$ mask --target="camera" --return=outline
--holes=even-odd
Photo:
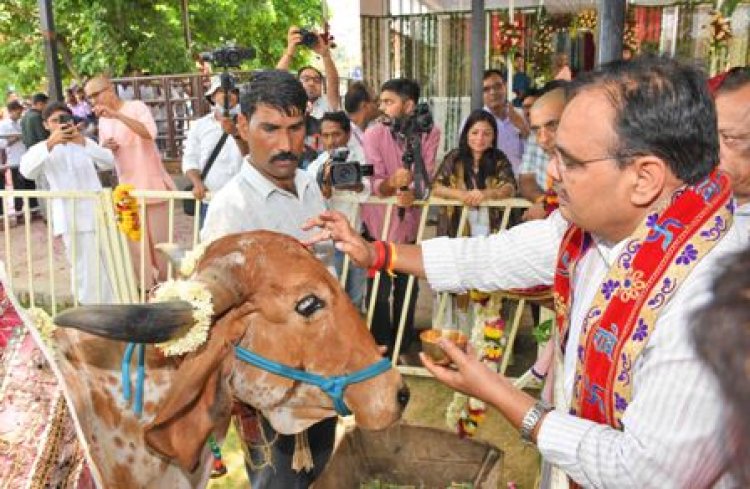
[[[394,132],[408,137],[415,134],[429,133],[432,130],[434,123],[429,107],[426,103],[418,103],[412,114],[394,120],[391,127]]]
[[[301,36],[301,40],[298,44],[310,48],[314,47],[318,41],[318,36],[310,29],[304,28],[300,28],[299,32]]]
[[[373,165],[364,165],[359,162],[353,161],[347,161],[350,152],[344,148],[340,148],[331,151],[331,158],[329,178],[329,184],[334,188],[350,188],[359,185],[362,181],[362,177],[373,175]]]
[[[71,114],[63,113],[58,116],[58,123],[61,125],[72,125],[74,122],[74,118]]]
[[[226,46],[207,52],[201,53],[200,56],[203,61],[209,62],[218,67],[225,68],[231,68],[229,67],[239,68],[243,60],[255,59],[255,49],[251,48],[242,48],[234,46]]]

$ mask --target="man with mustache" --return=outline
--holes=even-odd
[[[697,309],[711,300],[711,285],[726,259],[748,242],[733,223],[734,205],[730,180],[718,170],[719,146],[716,112],[702,72],[667,58],[649,56],[611,64],[575,79],[557,127],[549,172],[559,196],[559,209],[545,219],[532,221],[485,238],[438,238],[415,245],[397,244],[389,257],[384,244],[364,242],[336,213],[325,213],[307,225],[325,227],[324,235],[362,267],[394,270],[427,278],[433,290],[459,292],[474,288],[492,290],[551,285],[554,289],[557,325],[553,329],[552,406],[532,397],[447,340],[440,343],[457,368],[439,367],[423,354],[422,361],[441,383],[493,405],[519,431],[522,438],[536,444],[549,470],[540,487],[569,488],[571,481],[583,487],[614,487],[618,488],[737,487],[726,472],[728,459],[722,432],[726,417],[717,381],[699,358],[691,339],[690,323]]]
[[[305,221],[326,209],[325,201],[315,179],[304,171],[296,171],[302,155],[305,132],[304,116],[307,103],[307,96],[300,82],[287,71],[270,70],[255,74],[240,100],[241,112],[238,116],[237,129],[242,139],[247,142],[249,151],[239,173],[217,192],[209,206],[201,236],[202,241],[210,241],[229,234],[261,229],[284,233],[302,240],[310,236],[300,228]],[[314,468],[295,472],[292,468],[292,460],[295,447],[295,437],[276,433],[266,420],[242,406],[239,415],[243,440],[247,446],[252,463],[246,466],[253,489],[307,488],[322,471],[332,451],[337,417],[318,422],[307,430]],[[335,274],[332,242],[328,241],[314,246],[315,255]],[[266,449],[271,459],[266,459]]]

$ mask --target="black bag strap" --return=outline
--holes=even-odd
[[[201,173],[201,180],[204,181],[218,155],[227,139],[229,135],[228,133],[224,132],[214,148],[207,161],[206,165]]]

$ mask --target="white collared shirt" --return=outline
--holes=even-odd
[[[228,182],[212,199],[201,234],[201,241],[212,241],[229,234],[261,229],[283,233],[301,240],[313,236],[317,230],[304,231],[300,228],[307,219],[317,216],[326,209],[326,203],[316,182],[304,171],[296,171],[294,183],[297,195],[278,187],[259,172],[246,157],[239,173]],[[329,241],[315,245],[315,254],[329,269],[335,277],[335,269],[333,265],[333,243]]]
[[[638,488],[647,487],[672,488],[709,486],[725,469],[727,461],[722,432],[726,419],[718,385],[710,370],[698,359],[691,342],[691,318],[694,311],[710,300],[712,280],[722,269],[721,260],[745,247],[747,240],[734,225],[722,240],[698,264],[659,315],[656,328],[643,352],[634,365],[632,399],[624,414],[622,431],[555,410],[545,417],[538,435],[538,447],[545,460],[557,466],[585,487]],[[439,238],[421,244],[426,274],[433,290],[464,292],[471,288],[490,291],[552,284],[559,245],[569,224],[556,211],[548,219],[529,222],[489,237],[455,239]],[[580,261],[574,274],[570,337],[576,339],[584,315],[622,244],[611,246],[598,241]],[[566,344],[564,379],[569,398],[573,380],[577,341]],[[716,487],[732,487],[727,475],[723,475]]]
[[[8,139],[0,137],[0,149],[6,150],[7,164],[11,167],[17,168],[20,164],[21,158],[27,149],[20,137],[22,132],[21,128],[20,121],[14,121],[9,118],[4,120],[0,121],[0,136],[15,135],[19,135],[19,140],[12,144],[8,144]]]
[[[190,170],[196,170],[202,172],[213,150],[224,132],[213,111],[197,120],[189,130],[186,139],[182,161],[182,170],[185,174]],[[242,154],[233,137],[228,136],[203,182],[211,192],[217,192],[233,177],[239,172],[243,162]]]
[[[41,174],[45,175],[52,191],[81,190],[101,190],[102,187],[96,169],[106,170],[114,168],[114,156],[111,151],[98,145],[92,140],[85,138],[85,145],[69,143],[55,145],[49,152],[46,141],[41,141],[30,148],[23,156],[20,163],[20,172],[26,179],[35,179]],[[94,209],[98,202],[92,199],[80,199],[75,202],[71,199],[56,199],[52,203],[52,221],[55,235],[71,232],[74,207],[76,218],[76,232],[94,231],[95,219]]]

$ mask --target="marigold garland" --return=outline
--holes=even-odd
[[[516,21],[510,23],[500,20],[498,23],[497,34],[498,42],[498,46],[500,53],[505,54],[513,52],[521,43],[522,33],[520,23]]]
[[[133,184],[119,184],[113,191],[114,206],[118,228],[132,241],[139,241],[141,238],[141,232],[140,219],[138,211],[138,205],[136,199],[129,194],[134,190]]]
[[[154,291],[152,302],[160,302],[174,300],[183,300],[190,303],[193,308],[194,325],[180,337],[156,345],[166,356],[182,355],[196,350],[206,342],[213,314],[213,308],[212,297],[209,291],[203,283],[189,280],[170,280],[159,285]]]
[[[723,16],[721,12],[717,10],[711,11],[711,18],[709,23],[706,27],[709,29],[710,42],[711,46],[715,49],[722,47],[731,39],[732,33],[731,22],[729,18]]]
[[[501,317],[493,320],[486,320],[482,327],[475,327],[472,333],[471,342],[475,350],[481,354],[481,361],[493,371],[499,371],[503,354],[507,343],[505,336],[505,322]],[[474,398],[468,397],[462,394],[456,393],[446,412],[446,420],[449,427],[454,427],[461,438],[474,436],[480,424],[484,421],[487,408],[484,402]],[[481,296],[474,296],[473,300],[480,299],[476,302],[481,302]]]
[[[582,29],[595,30],[597,26],[597,11],[593,9],[588,9],[579,13],[576,19],[576,23],[575,24],[577,28]]]
[[[54,324],[48,313],[41,308],[35,307],[27,310],[26,312],[38,331],[41,338],[47,347],[53,347],[54,343],[52,340],[52,335],[57,328]]]
[[[628,24],[623,35],[623,46],[628,49],[633,53],[637,52],[639,47],[639,43],[634,25]]]

